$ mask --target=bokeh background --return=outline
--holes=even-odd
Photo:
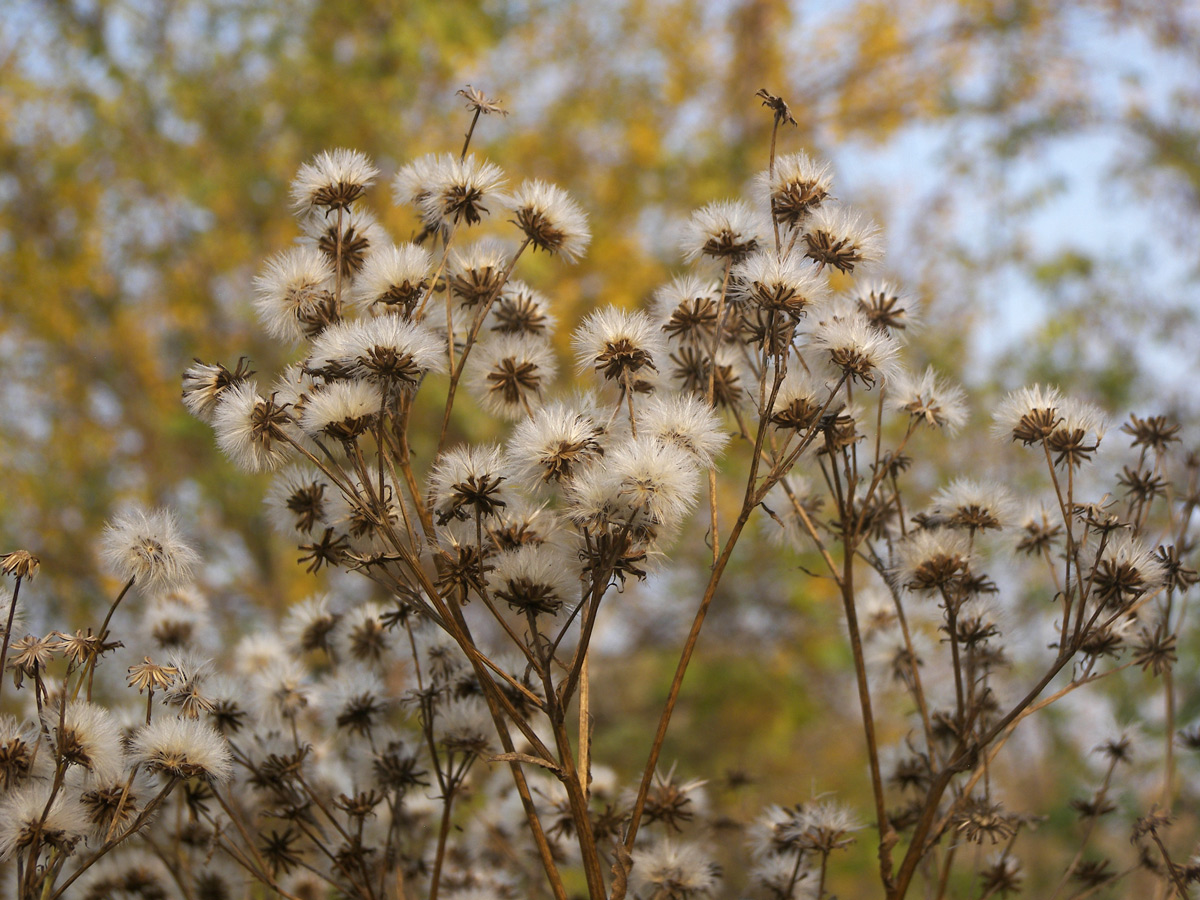
[[[522,275],[553,296],[567,325],[598,303],[640,304],[680,266],[674,236],[692,208],[740,192],[766,163],[771,120],[753,94],[764,87],[788,100],[798,124],[781,134],[781,153],[803,149],[833,162],[839,198],[871,213],[886,229],[889,273],[922,301],[924,328],[911,339],[913,365],[931,362],[962,379],[979,405],[1027,381],[1052,381],[1114,411],[1196,413],[1200,222],[1200,3],[1157,0],[495,0],[357,0],[0,0],[0,549],[28,548],[43,559],[43,614],[70,617],[106,595],[90,542],[112,510],[127,501],[176,506],[209,561],[203,577],[230,630],[313,591],[313,583],[267,526],[260,501],[266,480],[234,471],[179,402],[179,375],[194,357],[231,364],[244,353],[261,372],[277,371],[285,352],[259,336],[249,302],[260,262],[296,237],[286,189],[298,165],[322,149],[346,146],[371,154],[386,175],[370,197],[395,239],[408,238],[412,220],[390,207],[385,177],[415,155],[458,148],[469,117],[455,91],[469,83],[502,100],[512,115],[482,121],[474,145],[516,177],[545,177],[566,186],[590,213],[595,240],[586,259],[569,269],[537,262]],[[836,611],[819,582],[793,577],[802,563],[765,543],[745,549],[690,678],[667,755],[718,783],[722,773],[748,772],[755,781],[726,796],[749,813],[759,801],[797,802],[822,791],[860,791],[861,772],[841,762],[859,746],[857,722],[844,719],[847,656]],[[609,650],[626,655],[626,677],[605,688],[600,754],[629,763],[645,745],[694,596],[685,582],[665,582],[638,611],[638,628],[613,629]],[[1062,798],[1075,788],[1025,771],[1020,786]]]

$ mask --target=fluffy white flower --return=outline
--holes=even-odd
[[[291,193],[294,209],[303,214],[317,207],[327,210],[347,207],[361,195],[378,174],[378,170],[362,152],[345,149],[336,149],[318,154],[312,161],[301,166],[291,186]]]
[[[258,392],[257,383],[246,381],[226,391],[217,406],[213,419],[213,424],[217,445],[234,464],[246,471],[253,472],[276,469],[289,458],[293,449],[285,436],[294,419],[291,412],[274,396],[265,399]]]
[[[879,261],[882,255],[882,244],[878,226],[845,207],[833,206],[821,206],[806,223],[803,241],[806,248],[806,255],[820,265],[835,268],[845,273],[858,272],[865,266]]]
[[[769,203],[775,222],[792,227],[800,226],[828,197],[832,188],[832,177],[827,163],[816,161],[803,152],[776,157],[772,171],[763,172],[755,179],[758,192]]]
[[[586,215],[569,195],[559,187],[539,180],[523,182],[509,200],[516,222],[535,248],[559,254],[572,263],[582,256],[590,240]]]
[[[964,423],[968,416],[964,393],[961,388],[944,380],[937,375],[932,367],[928,367],[920,377],[903,370],[890,386],[890,404],[896,411],[907,413],[916,423],[942,429],[953,436]]]
[[[73,854],[76,844],[89,832],[89,821],[76,793],[60,790],[51,802],[51,783],[46,781],[32,784],[9,793],[0,803],[0,861],[6,860],[19,850],[31,845],[36,837],[62,855]]]
[[[656,394],[643,405],[638,423],[639,435],[646,434],[661,444],[675,446],[690,454],[701,469],[713,466],[729,439],[721,421],[711,407],[693,395],[662,396]]]
[[[550,311],[550,302],[544,295],[518,280],[510,279],[504,285],[490,315],[490,330],[503,334],[516,334],[544,338],[549,338],[557,319]]]
[[[383,406],[383,396],[377,386],[361,380],[335,382],[327,385],[310,398],[300,422],[301,427],[308,436],[316,438],[324,435],[345,442],[353,441],[376,422]]]
[[[477,346],[467,365],[467,383],[486,411],[503,418],[513,420],[524,418],[540,405],[545,390],[554,380],[557,369],[553,351],[543,339],[521,335],[500,335]]]
[[[681,247],[686,259],[691,260],[703,255],[723,261],[729,260],[736,261],[760,248],[764,228],[750,205],[742,201],[718,201],[709,204],[692,214],[684,230]]]
[[[334,273],[333,266],[316,246],[300,245],[271,258],[254,282],[256,294],[254,308],[268,335],[282,341],[299,342],[318,333],[339,318],[332,292]]]
[[[639,311],[630,312],[616,307],[605,307],[590,314],[579,327],[573,339],[579,373],[595,370],[606,380],[616,382],[624,387],[626,381],[644,377],[649,370],[657,370],[657,362],[665,358],[665,346],[661,332],[647,314]]]
[[[524,486],[533,489],[549,484],[569,482],[576,472],[594,458],[603,455],[603,430],[592,413],[564,403],[555,402],[537,410],[533,416],[522,421],[516,427],[508,445],[509,455],[514,467],[514,477]]]
[[[428,288],[431,265],[430,252],[415,244],[407,243],[397,246],[392,245],[382,248],[367,258],[354,283],[349,302],[361,312],[375,315],[393,312],[411,313]]]
[[[825,299],[829,289],[826,282],[812,262],[797,255],[778,256],[773,252],[756,252],[743,259],[731,272],[730,300],[751,303],[765,311],[783,313],[797,319]]]
[[[106,525],[101,541],[101,554],[112,572],[123,581],[132,579],[144,591],[164,590],[189,580],[194,566],[200,561],[198,554],[181,538],[174,516],[166,509],[151,510],[132,509],[118,515]]]
[[[139,730],[133,737],[131,752],[134,759],[148,770],[179,778],[199,777],[209,781],[224,783],[232,774],[231,754],[226,740],[210,725],[197,719],[160,716]]]

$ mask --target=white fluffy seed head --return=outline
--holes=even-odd
[[[246,381],[253,373],[242,358],[232,371],[220,364],[207,364],[198,360],[183,373],[182,382],[182,399],[189,412],[199,420],[211,425],[216,407],[228,389]]]
[[[820,322],[814,330],[813,341],[815,347],[826,352],[831,365],[842,372],[848,381],[857,381],[870,388],[878,382],[888,383],[900,373],[899,346],[893,338],[872,326],[866,318],[860,315],[830,317]]]
[[[548,387],[553,383],[557,370],[554,354],[547,342],[539,338],[520,335],[499,335],[476,347],[467,365],[467,383],[486,411],[505,419],[516,420],[524,418],[542,404],[542,399]]]
[[[490,517],[506,506],[509,492],[505,484],[511,472],[499,445],[471,446],[464,445],[444,452],[435,465],[430,477],[431,490],[435,510],[442,525],[453,519],[464,520]]]
[[[300,422],[301,427],[307,436],[314,438],[327,436],[345,442],[352,441],[373,425],[380,414],[383,406],[383,397],[378,387],[364,380],[334,382],[327,385],[310,398]]]
[[[328,210],[347,207],[362,195],[378,174],[378,170],[362,152],[345,149],[336,149],[318,154],[311,162],[302,165],[291,185],[291,194],[294,208],[301,214],[307,214],[315,208]]]
[[[814,160],[803,152],[776,157],[772,171],[762,172],[756,179],[756,192],[770,208],[775,222],[791,227],[800,226],[829,196],[832,186],[832,177],[828,164]]]
[[[1000,529],[1010,525],[1015,514],[1015,504],[1008,489],[996,482],[983,482],[961,477],[940,490],[934,497],[933,504],[936,516],[950,528],[965,530],[969,532]]]
[[[225,392],[214,413],[213,424],[217,445],[234,464],[245,471],[254,472],[276,469],[290,458],[293,448],[285,438],[286,431],[294,422],[291,411],[277,397],[265,398],[259,394],[256,382],[247,380]]]
[[[579,373],[595,371],[605,380],[622,384],[627,380],[639,379],[658,368],[658,363],[666,357],[664,340],[661,332],[650,317],[641,311],[628,311],[611,306],[594,311],[581,323],[573,339]]]
[[[506,177],[500,168],[471,154],[462,159],[450,154],[441,154],[433,163],[422,169],[421,174],[426,180],[419,190],[419,198],[414,196],[406,183],[405,195],[415,200],[426,228],[448,228],[457,222],[473,226],[491,212],[498,199],[497,195],[504,183]]]
[[[634,525],[671,528],[681,522],[695,503],[699,484],[699,476],[694,456],[674,445],[665,445],[650,437],[640,436],[614,449],[600,462],[593,463],[572,485],[571,497],[574,515],[584,520],[605,517],[612,521]]]
[[[431,256],[427,250],[413,243],[385,246],[367,258],[354,283],[350,296],[350,304],[362,313],[376,315],[398,312],[409,315],[427,290],[431,267]]]
[[[305,464],[285,468],[276,474],[265,498],[269,519],[280,533],[287,536],[307,536],[326,522],[330,505],[337,491],[318,470]]]
[[[580,586],[575,565],[553,544],[527,544],[515,550],[503,553],[493,560],[494,570],[488,574],[488,588],[494,599],[506,603],[512,610],[522,613],[553,615],[559,612],[564,605],[579,602]]]
[[[812,262],[796,253],[781,257],[772,252],[757,252],[749,255],[735,266],[731,272],[730,299],[734,302],[750,303],[766,311],[786,314],[794,319],[800,317],[823,301],[828,294],[828,284]]]
[[[343,290],[349,287],[372,255],[392,243],[387,234],[370,212],[357,206],[329,213],[314,211],[301,224],[304,235],[302,246],[315,247],[332,271],[337,267],[337,259],[341,261],[340,270]],[[335,304],[333,321],[340,317],[341,311]],[[319,333],[320,327],[309,330],[308,335]]]
[[[328,329],[314,341],[307,365],[308,370],[328,379],[362,379],[375,385],[390,398],[415,390],[425,375],[432,371],[442,371],[445,367],[443,343],[425,326],[411,322],[396,313],[343,322]]]
[[[315,245],[298,245],[271,258],[255,281],[254,308],[268,336],[283,341],[297,343],[318,333],[337,318],[336,306],[332,293],[334,274],[333,266]]]
[[[1010,393],[998,404],[993,413],[995,434],[1003,439],[1021,440],[1025,444],[1033,443],[1048,435],[1062,418],[1058,411],[1065,401],[1058,389],[1051,386],[1034,385],[1023,387]]]
[[[694,212],[684,229],[681,246],[685,259],[690,260],[704,256],[723,262],[730,260],[736,262],[760,248],[765,228],[750,205],[742,201],[716,201]]]
[[[902,292],[890,282],[874,280],[864,283],[856,289],[852,296],[857,304],[859,312],[869,320],[871,324],[898,339],[907,334],[920,323],[916,298]]]
[[[843,273],[860,273],[881,259],[883,247],[878,226],[846,207],[823,205],[806,221],[803,242],[806,255],[819,265],[837,269]]]
[[[61,758],[67,766],[76,767],[97,779],[110,780],[119,777],[124,767],[124,757],[120,729],[114,716],[106,709],[94,703],[77,702],[68,704],[66,710],[62,711],[56,707],[48,707],[43,711],[42,722],[52,737],[56,757]]]
[[[633,853],[633,879],[636,892],[643,896],[659,896],[687,900],[710,895],[717,888],[719,870],[708,854],[696,845],[675,843],[668,839],[663,839],[656,844]]]
[[[190,580],[193,568],[200,562],[199,555],[182,539],[174,515],[166,509],[149,510],[131,509],[118,515],[106,525],[101,541],[101,553],[110,570],[122,581],[132,579],[144,593],[165,590]]]
[[[51,800],[52,783],[48,780],[31,784],[9,793],[0,803],[0,861],[7,860],[15,853],[31,846],[36,838],[65,857],[74,852],[77,843],[86,836],[90,828],[87,815],[75,791],[59,790]]]
[[[536,490],[544,486],[568,484],[578,471],[604,452],[603,445],[604,432],[593,411],[571,404],[556,402],[543,407],[517,425],[508,444],[508,455],[514,466],[514,478],[527,489]]]
[[[535,248],[563,256],[568,262],[574,262],[582,256],[590,240],[586,214],[566,192],[555,185],[539,180],[524,181],[509,200],[515,221]]]
[[[149,771],[180,778],[197,777],[222,784],[232,776],[231,754],[226,740],[210,725],[198,719],[172,717],[168,715],[161,715],[137,732],[133,739],[131,752],[134,759]]]
[[[674,279],[668,284],[656,290],[653,300],[653,318],[671,343],[707,349],[711,347],[715,336],[719,295],[719,286],[691,275],[685,275]]]
[[[638,423],[639,435],[644,433],[661,444],[678,447],[688,453],[702,469],[713,466],[729,439],[720,419],[709,405],[694,395],[666,395],[656,394],[643,404]]]
[[[944,430],[951,435],[955,434],[967,420],[968,414],[964,392],[959,386],[944,380],[930,366],[919,376],[903,370],[889,387],[890,393],[889,402],[893,409],[908,415],[917,423]]]
[[[525,335],[548,340],[553,332],[557,319],[550,311],[550,302],[544,295],[518,280],[510,279],[504,285],[499,296],[493,306],[489,319],[491,331],[503,334]]]

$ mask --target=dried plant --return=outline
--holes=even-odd
[[[0,699],[22,713],[0,718],[0,856],[16,897],[204,897],[509,898],[537,896],[665,900],[744,894],[779,900],[830,896],[831,859],[855,840],[876,843],[877,871],[850,888],[865,897],[945,896],[970,873],[978,897],[1018,893],[1024,880],[1016,852],[1043,810],[1006,795],[993,763],[1022,721],[1060,699],[1136,665],[1163,700],[1166,720],[1157,808],[1138,808],[1129,862],[1086,856],[1113,812],[1116,774],[1132,757],[1133,735],[1116,733],[1099,748],[1107,767],[1093,795],[1075,801],[1083,834],[1052,895],[1082,897],[1124,879],[1147,879],[1160,896],[1188,896],[1200,866],[1181,861],[1168,814],[1181,797],[1175,754],[1176,684],[1187,595],[1197,580],[1191,541],[1200,465],[1171,419],[1130,417],[1131,459],[1109,483],[1098,468],[1107,417],[1091,404],[1041,385],[1014,391],[994,409],[994,435],[1042,475],[1029,497],[993,480],[958,477],[928,497],[913,480],[913,458],[928,441],[958,441],[968,418],[965,393],[934,370],[911,371],[903,358],[915,301],[882,280],[879,229],[835,200],[829,168],[801,153],[775,158],[779,126],[795,122],[783,98],[759,92],[774,121],[770,157],[753,199],[712,202],[691,217],[680,250],[692,269],[657,292],[650,310],[596,309],[572,338],[581,391],[556,394],[553,301],[513,276],[527,251],[573,263],[590,243],[586,214],[561,188],[534,179],[509,190],[502,170],[468,152],[480,115],[505,111],[477,89],[465,89],[471,119],[461,153],[417,158],[393,176],[395,201],[413,210],[421,232],[395,246],[364,204],[379,171],[362,153],[335,149],[302,166],[290,191],[302,238],[263,266],[254,306],[267,333],[295,348],[295,362],[266,387],[248,366],[198,362],[183,374],[183,400],[238,468],[277,473],[267,499],[274,523],[298,545],[302,566],[359,573],[369,590],[315,595],[228,652],[215,653],[210,609],[191,579],[198,560],[169,512],[133,510],[115,518],[102,539],[102,557],[123,585],[96,630],[23,634],[21,588],[39,572],[37,558],[21,550],[0,557],[15,586],[6,612],[0,666],[14,681]],[[861,816],[825,797],[766,809],[746,823],[713,808],[706,779],[682,777],[659,758],[693,653],[730,562],[754,519],[817,561],[842,602],[873,806]],[[706,575],[640,778],[625,788],[592,752],[591,663],[598,618],[618,592],[661,571],[691,516],[704,522]],[[450,445],[459,392],[509,426],[501,444]],[[745,832],[747,885],[726,885],[714,850],[735,829]],[[114,616],[133,587],[143,596],[142,627],[115,641]],[[132,661],[121,680],[108,673],[123,644]],[[725,508],[727,479],[741,479],[736,508]],[[413,442],[432,448],[429,466],[416,459]]]

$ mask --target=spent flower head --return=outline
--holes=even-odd
[[[762,241],[762,226],[750,204],[740,201],[716,201],[696,211],[685,226],[681,247],[687,260],[704,256],[724,262],[737,262],[758,249]]]
[[[586,215],[567,193],[555,185],[539,180],[525,181],[507,201],[512,210],[515,223],[524,233],[534,248],[560,255],[570,262],[578,260],[583,254],[590,240]]]
[[[100,544],[101,553],[110,570],[122,581],[133,580],[143,592],[166,590],[190,580],[193,569],[200,561],[199,555],[182,537],[174,515],[166,509],[147,510],[134,508],[117,515],[106,525]]]
[[[346,149],[336,149],[318,154],[312,161],[301,166],[291,186],[291,192],[294,208],[301,214],[306,214],[316,208],[328,211],[347,208],[364,193],[378,174],[378,170],[366,156],[360,152]]]

